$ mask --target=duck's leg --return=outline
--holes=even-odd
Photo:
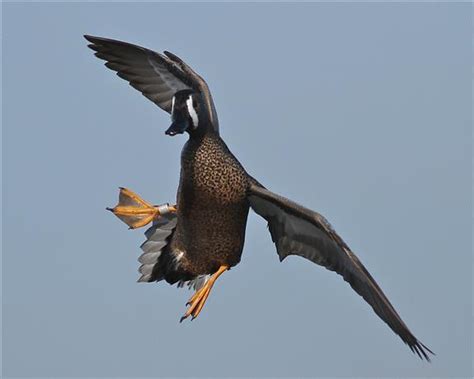
[[[171,212],[176,212],[176,206],[172,206],[167,204],[156,206],[144,200],[132,191],[126,188],[120,187],[119,202],[114,208],[107,208],[132,229],[133,229],[145,226],[159,216]]]
[[[191,297],[187,303],[189,307],[184,315],[181,317],[180,322],[192,315],[192,320],[198,316],[202,309],[209,295],[214,283],[221,274],[229,269],[230,267],[226,265],[222,265],[200,289]]]

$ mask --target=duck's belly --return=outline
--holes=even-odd
[[[197,150],[189,160],[183,157],[180,185],[177,204],[178,212],[178,219],[176,231],[172,243],[172,249],[182,251],[180,266],[189,273],[195,275],[213,273],[222,265],[235,266],[240,260],[244,242],[246,224],[249,208],[246,196],[248,177],[244,170],[231,154],[226,153],[218,146],[204,146],[203,151]]]
[[[236,204],[232,206],[212,205],[208,208],[194,207],[188,212],[184,208],[182,214],[178,213],[178,221],[176,233],[178,244],[184,253],[183,257],[182,266],[188,272],[194,275],[213,273],[222,265],[234,266],[239,263],[243,248],[248,210],[248,204]]]

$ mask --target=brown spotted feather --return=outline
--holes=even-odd
[[[179,262],[179,268],[192,276],[213,273],[222,265],[235,266],[240,260],[244,243],[245,229],[249,208],[249,204],[246,196],[248,187],[248,175],[218,135],[213,133],[208,133],[200,137],[190,138],[183,149],[181,175],[177,201],[178,215],[178,222],[176,230],[170,243],[170,250],[174,253],[184,251],[183,255]]]

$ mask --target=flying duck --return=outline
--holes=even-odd
[[[171,116],[171,125],[165,133],[171,136],[187,133],[189,137],[183,148],[181,156],[181,172],[176,204],[152,205],[127,188],[120,188],[118,205],[109,209],[132,229],[153,223],[145,233],[147,239],[141,246],[143,253],[140,257],[140,282],[156,282],[164,280],[171,284],[186,285],[196,290],[187,303],[187,309],[181,320],[198,316],[219,276],[240,262],[243,248],[248,214],[250,208],[265,219],[281,262],[289,255],[298,255],[339,274],[373,309],[378,316],[422,359],[430,360],[431,351],[412,334],[374,279],[357,257],[322,215],[270,191],[249,175],[229,149],[220,136],[217,114],[209,88],[203,78],[177,56],[167,51],[160,53],[132,44],[115,40],[85,35],[97,57],[106,61],[105,65]]]

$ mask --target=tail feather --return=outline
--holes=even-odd
[[[205,274],[207,275],[200,275],[198,276],[194,279],[186,281],[185,280],[181,280],[179,281],[177,286],[180,287],[184,287],[186,284],[188,287],[188,289],[193,289],[196,291],[203,287],[205,283],[209,280],[211,276],[210,274]]]
[[[168,246],[177,224],[177,217],[175,213],[169,213],[161,216],[156,220],[150,228],[145,231],[146,240],[140,247],[144,253],[137,259],[141,264],[139,271],[141,275],[137,282],[153,282],[165,279],[171,284],[178,282],[178,287],[183,287],[186,285],[190,289],[198,290],[209,280],[210,276],[205,274],[196,276],[192,276],[185,272],[176,269],[175,257],[170,251]]]
[[[145,233],[147,239],[141,246],[143,253],[138,259],[141,264],[139,271],[141,275],[137,282],[148,282],[159,281],[163,279],[163,270],[160,269],[160,259],[175,229],[177,222],[177,216],[173,212],[160,216]]]

